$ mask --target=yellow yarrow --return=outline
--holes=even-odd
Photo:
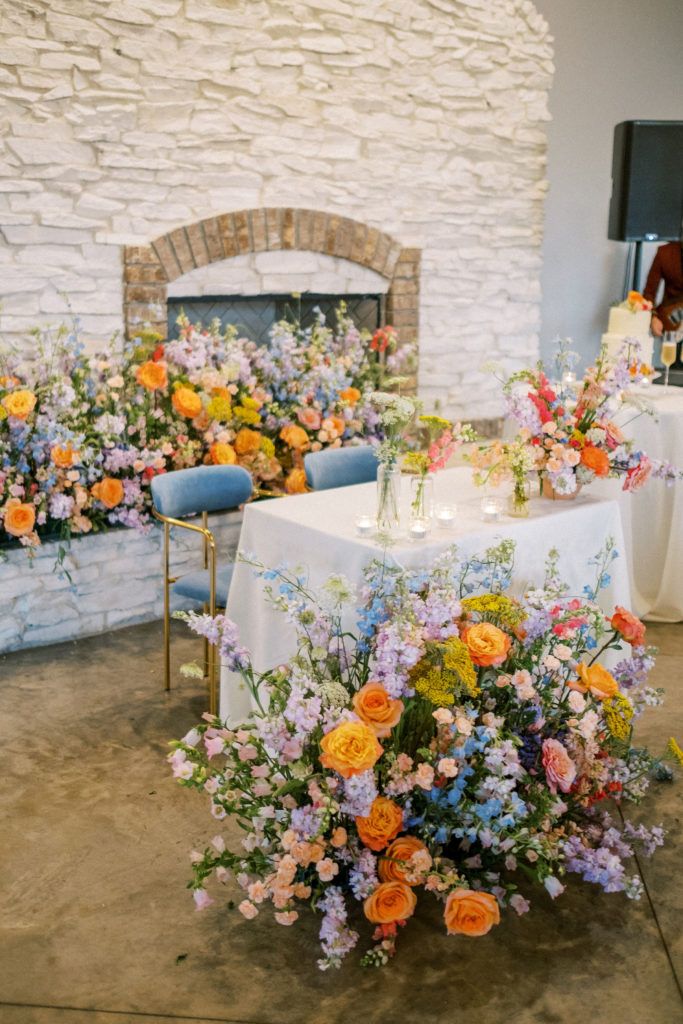
[[[246,398],[240,405],[234,407],[233,412],[235,417],[239,419],[242,423],[256,425],[261,422],[261,418],[256,408],[248,407]]]
[[[230,400],[223,397],[215,397],[211,399],[206,408],[207,413],[210,418],[219,422],[226,422],[231,418],[232,412],[232,406]]]
[[[667,745],[667,753],[671,755],[679,764],[683,766],[683,750],[672,736]]]
[[[623,694],[617,692],[614,696],[602,702],[602,708],[607,728],[612,737],[621,741],[625,741],[629,739],[634,711],[632,704]]]
[[[461,695],[464,690],[469,696],[476,696],[479,692],[476,670],[470,658],[467,646],[457,637],[453,637],[442,643],[432,642],[427,645],[427,652],[410,672],[410,682],[418,694],[437,706],[446,706],[454,703],[456,694]]]
[[[275,454],[275,446],[273,442],[270,438],[263,436],[260,443],[260,450],[269,458],[273,458]]]
[[[471,660],[467,646],[464,642],[457,637],[451,637],[445,642],[443,660],[444,667],[458,676],[461,683],[471,696],[476,696],[479,690],[476,670]]]
[[[436,667],[432,666],[427,668],[414,678],[411,672],[411,680],[417,693],[436,706],[446,706],[454,704],[455,700],[454,693],[449,687],[443,673]]]
[[[508,597],[498,594],[489,593],[468,598],[464,598],[461,603],[463,611],[469,614],[474,613],[489,621],[514,629],[524,621],[525,615],[522,609]]]

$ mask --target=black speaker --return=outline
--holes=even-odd
[[[612,168],[612,192],[609,216],[608,239],[624,241],[643,241],[676,240],[681,238],[681,220],[683,216],[683,121],[653,121],[638,120],[623,122],[615,126]]]

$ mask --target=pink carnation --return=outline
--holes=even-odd
[[[558,788],[565,793],[569,791],[576,777],[576,766],[569,756],[564,746],[558,741],[554,739],[545,739],[542,746],[542,761],[549,788],[552,793],[557,793]]]

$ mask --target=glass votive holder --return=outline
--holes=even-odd
[[[416,542],[426,539],[430,531],[431,521],[428,517],[411,517],[408,529],[408,535],[410,540]]]
[[[437,504],[434,517],[438,529],[450,530],[454,528],[457,514],[457,506],[445,504]]]
[[[483,520],[489,522],[494,522],[499,520],[503,511],[503,500],[497,496],[487,495],[481,499],[481,512]]]
[[[376,529],[376,520],[375,516],[368,512],[362,512],[357,515],[354,521],[354,523],[357,535],[362,536],[372,536]]]
[[[577,380],[577,376],[575,372],[570,370],[568,370],[563,373],[562,378],[562,383],[564,387],[572,388],[576,384]]]

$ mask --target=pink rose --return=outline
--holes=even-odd
[[[321,424],[321,416],[320,412],[312,408],[298,408],[296,414],[299,421],[307,430],[315,431],[319,429]]]
[[[557,793],[557,787],[564,793],[569,791],[576,777],[576,767],[562,744],[554,739],[545,739],[542,746],[542,761],[549,788],[552,793]]]

